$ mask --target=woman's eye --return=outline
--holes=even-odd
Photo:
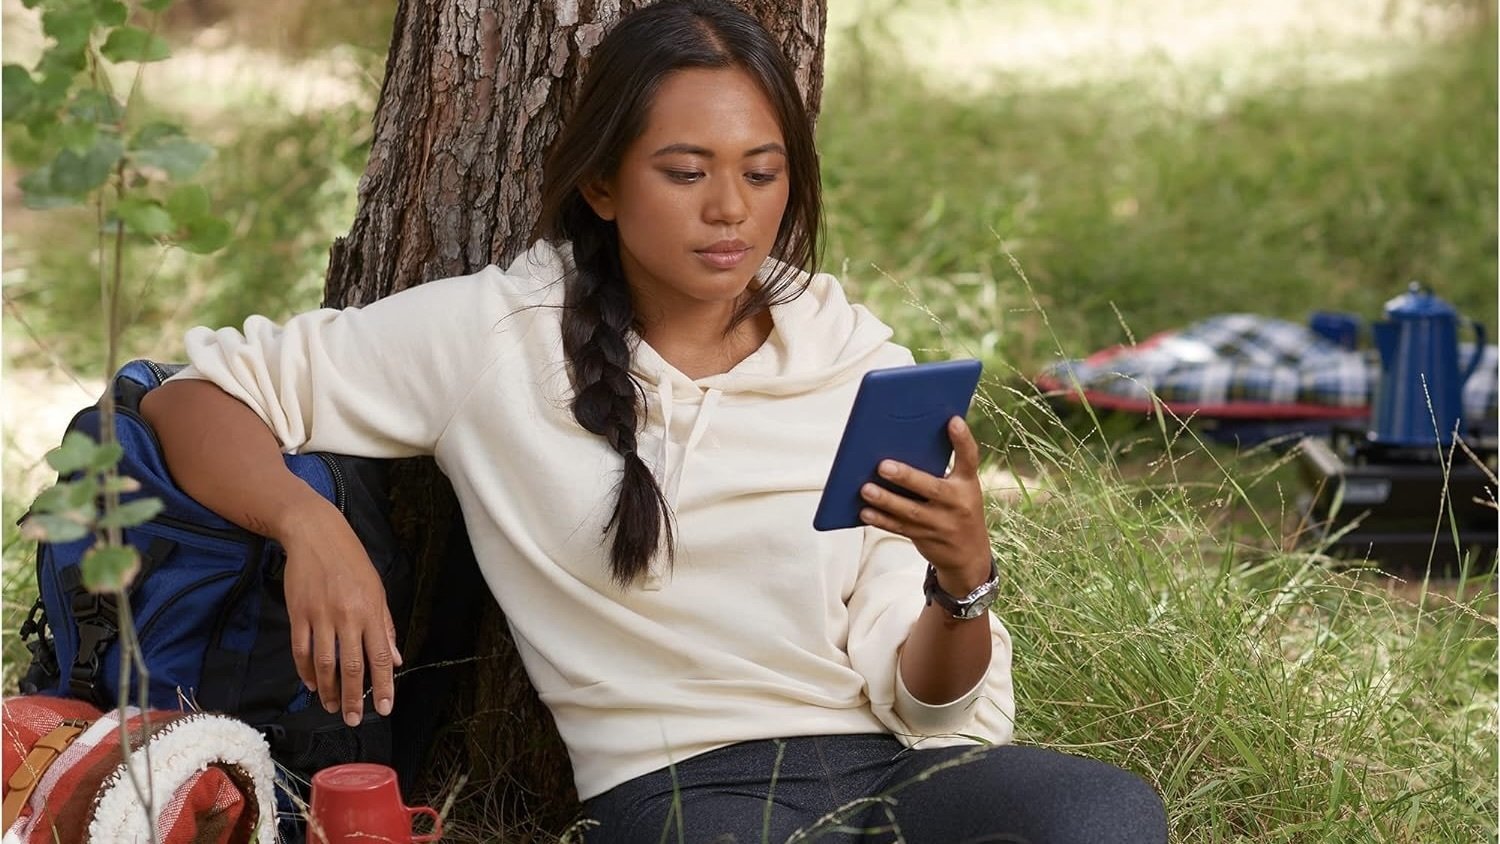
[[[780,173],[773,171],[753,171],[745,175],[747,180],[752,184],[757,185],[767,185],[776,181]]]
[[[670,169],[665,171],[670,179],[677,182],[686,184],[695,182],[702,178],[703,174],[699,171],[687,170]]]

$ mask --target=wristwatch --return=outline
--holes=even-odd
[[[989,580],[979,586],[962,598],[957,598],[949,594],[941,588],[938,582],[936,569],[929,564],[924,585],[924,592],[927,604],[936,603],[956,619],[965,620],[976,618],[986,613],[997,599],[999,578],[998,565],[992,555],[992,574]]]

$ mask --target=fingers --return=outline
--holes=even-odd
[[[936,522],[942,521],[935,505],[921,502],[882,488],[875,484],[866,484],[861,490],[861,497],[871,505],[862,509],[860,518],[867,524],[913,538],[933,534]]]
[[[314,691],[318,689],[312,646],[312,631],[310,625],[294,616],[291,620],[291,647],[295,668],[298,676],[309,691]]]
[[[363,714],[364,680],[365,673],[364,652],[365,637],[360,629],[354,628],[340,634],[340,695],[345,723],[352,728],[360,723]],[[373,641],[384,641],[383,634]]]
[[[376,635],[367,634],[364,640],[368,646],[369,669],[374,706],[377,712],[383,716],[390,715],[394,694],[394,669],[397,657],[394,645],[394,628],[387,611],[381,631],[373,631]]]
[[[332,713],[338,711],[338,697],[339,691],[337,641],[333,626],[321,623],[314,628],[313,637],[314,669],[317,693],[326,711]]]
[[[948,424],[949,437],[954,447],[955,461],[950,477],[977,478],[980,459],[979,446],[962,417],[954,416]]]

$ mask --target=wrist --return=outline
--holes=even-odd
[[[326,535],[327,520],[332,516],[342,517],[335,505],[320,495],[309,486],[298,481],[296,491],[278,498],[279,507],[270,514],[263,525],[250,524],[251,529],[277,541],[284,547],[295,545],[304,540],[313,540]]]
[[[983,560],[959,569],[934,567],[938,586],[950,595],[961,596],[966,595],[989,581],[995,573],[996,565],[993,556],[986,556]]]
[[[989,567],[989,573],[982,582],[972,588],[955,592],[943,586],[937,569],[929,563],[927,576],[924,586],[924,595],[929,606],[935,604],[953,618],[962,621],[980,617],[986,613],[997,597],[999,580],[997,563],[992,558]]]

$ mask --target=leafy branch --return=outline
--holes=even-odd
[[[145,64],[168,59],[172,50],[157,33],[160,15],[173,0],[140,0],[134,11],[120,0],[21,0],[28,9],[40,8],[42,31],[52,41],[32,69],[8,62],[0,70],[8,156],[30,169],[20,181],[25,207],[41,210],[91,205],[97,226],[102,328],[107,344],[105,383],[110,383],[118,365],[122,321],[121,296],[126,250],[138,246],[179,247],[193,253],[213,253],[229,240],[230,225],[212,212],[209,194],[202,185],[189,182],[212,156],[212,148],[192,140],[178,123],[138,119],[137,101]],[[92,538],[93,544],[81,561],[81,581],[88,591],[114,596],[118,615],[120,663],[118,698],[122,752],[156,842],[149,763],[146,784],[138,782],[128,761],[131,743],[124,711],[129,704],[132,674],[143,719],[141,747],[146,748],[149,679],[137,638],[127,591],[141,566],[137,551],[125,541],[124,532],[156,517],[162,502],[150,497],[121,498],[139,492],[139,483],[117,472],[123,450],[116,440],[114,394],[107,388],[100,402],[100,441],[74,431],[46,459],[59,474],[59,482],[39,495],[24,526],[25,535],[39,541],[63,543]],[[123,102],[117,96],[108,68],[132,63],[136,67]]]

